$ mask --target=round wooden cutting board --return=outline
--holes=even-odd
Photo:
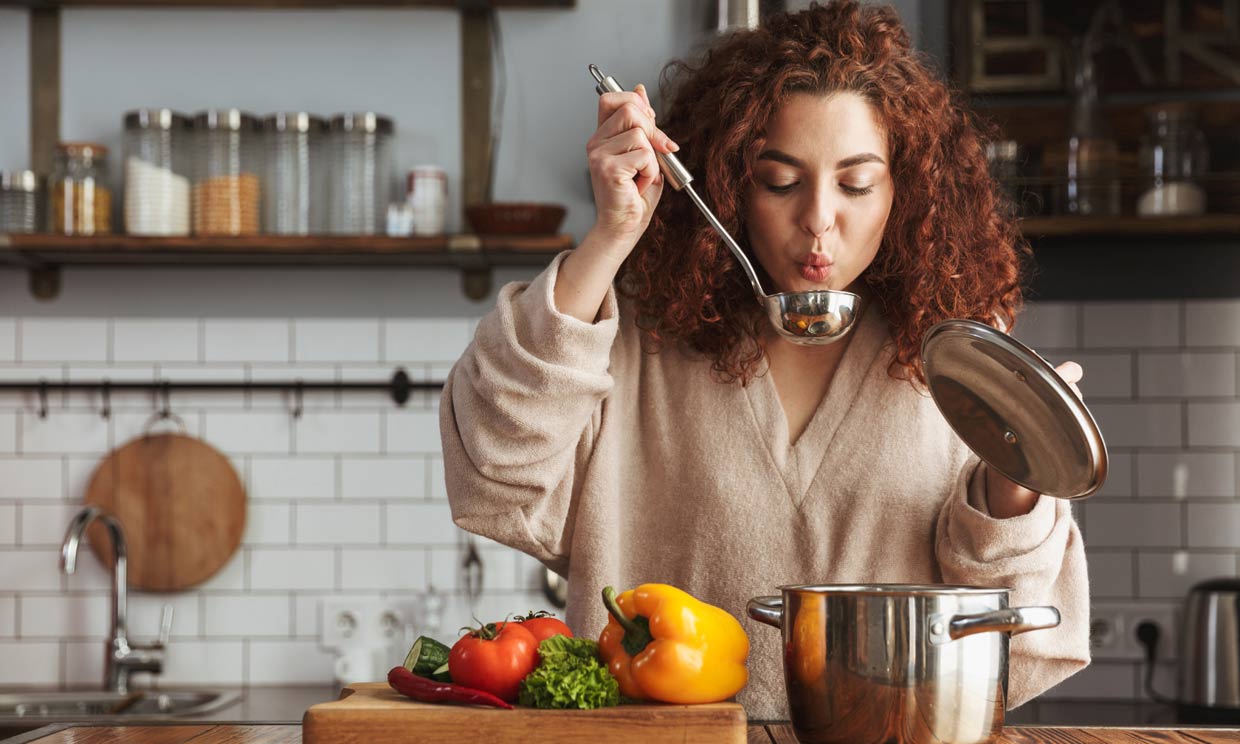
[[[179,591],[199,584],[216,573],[239,547],[245,523],[246,497],[242,483],[228,459],[205,441],[179,434],[160,433],[138,437],[110,453],[98,466],[87,488],[85,502],[101,506],[115,516],[123,526],[128,548],[128,582],[131,587],[152,591]],[[106,566],[112,561],[111,543],[99,523],[87,531],[92,548]]]

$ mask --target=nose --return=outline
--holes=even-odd
[[[820,237],[833,228],[836,220],[836,205],[828,188],[822,186],[813,190],[809,196],[810,200],[803,210],[801,221],[802,228],[811,236],[815,238]]]

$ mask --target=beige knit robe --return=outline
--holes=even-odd
[[[1060,627],[1014,636],[1011,646],[1008,707],[1017,707],[1089,663],[1087,574],[1082,539],[1066,502],[1043,496],[1029,514],[999,521],[983,512],[985,482],[979,462],[948,426],[931,398],[886,374],[892,348],[886,323],[873,306],[863,314],[822,403],[796,444],[790,447],[787,421],[769,374],[745,386],[715,382],[705,357],[673,349],[643,353],[638,330],[610,291],[598,320],[591,325],[561,313],[554,306],[553,289],[562,255],[531,282],[506,285],[447,380],[440,406],[447,489],[454,521],[458,526],[528,553],[568,579],[567,621],[575,634],[597,637],[607,619],[598,594],[605,584],[622,590],[647,582],[670,583],[740,618],[751,640],[750,681],[738,697],[752,720],[787,719],[779,631],[747,618],[747,599],[774,593],[783,584],[884,582],[968,584],[1011,588],[1010,605],[1054,605],[1063,613]]]

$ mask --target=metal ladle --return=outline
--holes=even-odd
[[[689,184],[694,179],[674,155],[655,151],[663,172],[675,190],[686,192],[741,265],[749,280],[758,301],[763,307],[771,324],[783,339],[802,345],[824,345],[832,343],[843,337],[852,329],[860,309],[861,297],[851,292],[835,290],[815,290],[767,294],[763,289],[752,263],[741,248]],[[603,74],[597,66],[591,64],[588,69],[596,82],[596,91],[600,96],[605,92],[620,92],[624,90],[614,78]]]

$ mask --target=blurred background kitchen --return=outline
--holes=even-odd
[[[730,25],[752,23],[758,11],[805,4],[716,0],[529,0],[448,8],[412,1],[385,8],[307,0],[298,7],[243,9],[225,1],[107,8],[105,2],[0,2],[0,403],[0,689],[100,687],[112,617],[110,561],[84,554],[72,576],[59,570],[62,541],[104,458],[146,431],[183,431],[225,453],[239,481],[244,531],[209,548],[213,574],[164,592],[131,590],[128,633],[139,643],[156,638],[164,605],[174,608],[159,674],[135,673],[137,685],[237,687],[256,700],[264,688],[312,687],[328,699],[333,683],[380,676],[421,632],[450,640],[469,620],[555,606],[559,580],[529,558],[454,528],[444,493],[434,384],[443,380],[503,282],[527,278],[586,231],[594,219],[583,147],[594,127],[596,98],[585,65],[596,62],[627,86],[656,83],[662,64]],[[1035,249],[1031,300],[1015,334],[1055,363],[1073,358],[1087,371],[1082,388],[1112,452],[1105,490],[1075,508],[1089,551],[1096,662],[1009,720],[1165,721],[1166,709],[1148,702],[1141,622],[1160,628],[1154,688],[1174,696],[1184,604],[1193,584],[1240,573],[1240,0],[1146,0],[1131,3],[1048,0],[905,0],[895,3],[916,43],[1000,129],[988,152]],[[130,531],[131,550],[158,552],[147,531]],[[221,389],[179,388],[183,382],[218,383]]]

